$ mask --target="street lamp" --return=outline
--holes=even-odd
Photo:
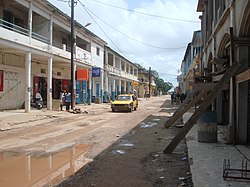
[[[90,25],[92,24],[90,22],[88,23],[84,26],[85,28],[89,26]]]

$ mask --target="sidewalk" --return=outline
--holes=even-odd
[[[189,157],[192,176],[194,187],[243,187],[250,186],[250,182],[243,182],[237,179],[227,180],[223,180],[223,165],[224,159],[229,159],[231,163],[231,168],[240,169],[242,164],[242,159],[250,159],[250,151],[249,147],[243,146],[244,145],[236,146],[226,144],[226,139],[223,133],[223,129],[227,126],[218,126],[218,143],[204,143],[198,142],[197,137],[197,132],[199,126],[195,125],[189,132],[186,136]],[[191,117],[192,113],[185,113],[183,116],[183,121],[184,123]]]
[[[33,109],[28,113],[26,113],[24,109],[12,110],[1,111],[0,114],[0,131],[5,131],[10,130],[16,128],[20,128],[34,126],[39,124],[40,123],[45,123],[56,118],[61,118],[74,115],[90,115],[92,114],[101,112],[101,111],[110,109],[110,103],[106,103],[98,104],[93,103],[90,105],[79,104],[75,107],[81,109],[82,113],[78,114],[71,113],[65,111],[65,106],[63,107],[64,111],[58,111],[46,110],[48,109],[44,108],[41,110]]]

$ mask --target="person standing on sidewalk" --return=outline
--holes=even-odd
[[[60,93],[60,110],[63,111],[63,106],[65,103],[65,93],[66,92],[62,91]]]
[[[70,93],[67,91],[66,90],[65,99],[66,107],[66,111],[69,111],[71,102],[71,93]]]

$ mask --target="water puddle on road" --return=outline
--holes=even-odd
[[[152,122],[141,122],[140,125],[141,128],[150,128],[156,126],[154,125],[158,125],[158,123]]]
[[[86,164],[92,160],[90,160],[85,158],[85,153],[90,149],[90,145],[84,144],[79,144],[66,150],[61,151],[53,154],[36,154],[28,155],[11,152],[0,152],[0,186],[9,187],[17,187],[37,186],[35,187],[44,186],[47,184],[61,181],[65,177],[67,177],[73,174]]]

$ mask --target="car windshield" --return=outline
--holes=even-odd
[[[131,97],[129,96],[118,96],[116,100],[120,101],[124,101],[131,100]]]

